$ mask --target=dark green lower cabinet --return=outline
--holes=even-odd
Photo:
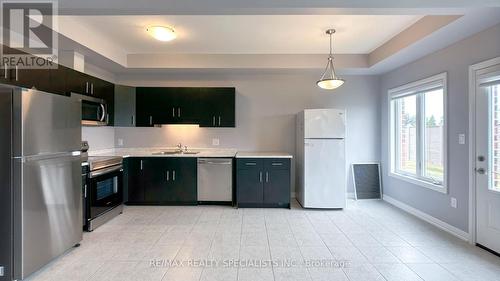
[[[129,166],[130,171],[127,171],[128,177],[128,204],[144,204],[167,205],[189,205],[197,203],[197,165],[196,158],[156,157],[145,157],[141,158],[131,158],[128,160],[131,164]]]
[[[141,158],[137,158],[126,158],[124,161],[124,196],[124,202],[133,203],[139,203],[144,201],[144,188],[142,187],[141,168]]]
[[[272,159],[242,158],[237,160],[236,172],[237,207],[290,207],[290,159]]]

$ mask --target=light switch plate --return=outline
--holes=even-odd
[[[451,207],[453,208],[457,208],[457,199],[453,197],[451,197],[450,202]]]
[[[466,139],[465,134],[459,134],[458,137],[459,141],[458,139],[459,144],[463,144],[462,145],[466,143]]]
[[[212,141],[212,145],[215,146],[219,146],[220,143],[218,138],[213,138]]]

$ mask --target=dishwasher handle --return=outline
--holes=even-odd
[[[198,164],[202,164],[219,165],[232,165],[232,160],[230,159],[220,159],[214,158],[216,159],[206,158],[202,158],[198,159]]]

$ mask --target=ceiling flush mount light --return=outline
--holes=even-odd
[[[335,32],[335,29],[329,29],[325,32],[330,36],[330,50],[327,65],[321,77],[317,82],[317,84],[320,88],[330,90],[335,89],[339,87],[344,84],[344,80],[336,76],[333,64],[332,43],[332,37]]]
[[[146,30],[151,36],[160,41],[164,41],[164,42],[173,40],[176,38],[176,34],[174,29],[170,27],[162,26],[148,26]]]

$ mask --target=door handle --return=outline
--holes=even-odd
[[[218,125],[221,126],[221,118],[219,115],[218,120]]]
[[[134,115],[132,115],[131,118],[131,125],[135,125]]]
[[[166,173],[166,180],[169,181],[170,179],[170,174],[168,170]]]
[[[150,116],[150,124],[152,127],[153,123],[152,116]]]
[[[269,174],[270,173],[266,172],[266,183],[269,182]]]
[[[214,115],[213,118],[213,126],[215,126],[216,117]]]
[[[181,109],[179,106],[178,111],[178,117],[181,117]]]
[[[102,117],[101,115],[100,120],[102,123],[105,119],[107,114],[106,112],[106,108],[103,104],[99,104],[102,110]]]
[[[173,169],[172,176],[173,181],[177,180],[176,179],[176,171],[174,170]]]
[[[91,84],[91,93],[93,96],[94,92],[94,87],[92,86],[94,86],[92,82]]]
[[[4,65],[4,78],[7,79],[8,79],[8,72],[7,74],[8,68],[6,62]]]
[[[140,170],[143,170],[143,160],[140,160]]]
[[[261,183],[262,181],[262,172],[259,173],[259,179]]]
[[[87,184],[85,184],[84,187],[84,198],[87,198]]]
[[[172,117],[175,117],[175,109],[176,108],[172,107]]]
[[[85,93],[89,93],[89,82],[86,82],[86,88]]]
[[[475,169],[477,173],[482,175],[486,174],[486,170],[483,168],[477,168]]]
[[[15,80],[18,81],[18,70],[19,68],[17,64],[15,67]]]

